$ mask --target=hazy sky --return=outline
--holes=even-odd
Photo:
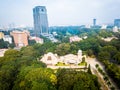
[[[46,6],[47,10],[49,26],[62,25],[75,25],[88,24],[92,24],[92,19],[95,18],[97,19],[97,23],[100,24],[113,23],[114,19],[116,18],[120,18],[120,0],[0,0],[0,26],[7,25],[13,23],[17,25],[22,25],[33,26],[33,13],[32,9],[36,6]]]

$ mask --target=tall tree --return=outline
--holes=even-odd
[[[91,69],[91,67],[89,63],[88,70],[87,72],[90,74],[92,74]]]

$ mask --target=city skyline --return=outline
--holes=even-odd
[[[57,26],[74,25],[91,24],[92,26],[92,22],[93,18],[96,18],[97,20],[97,24],[105,24],[114,23],[114,19],[119,19],[120,17],[120,12],[117,11],[120,9],[119,3],[120,5],[120,1],[119,0],[113,1],[115,0],[107,0],[103,1],[99,0],[73,0],[75,1],[71,0],[34,0],[14,0],[14,2],[13,2],[10,0],[1,0],[0,3],[0,12],[1,10],[0,19],[0,26],[4,26],[9,24],[22,25],[29,26],[33,26],[33,14],[32,9],[36,6],[46,6],[47,10],[49,26]]]

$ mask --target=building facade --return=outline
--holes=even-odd
[[[82,40],[83,39],[77,36],[73,36],[69,38],[70,43],[74,42],[78,42]]]
[[[44,62],[46,65],[50,65],[54,66],[58,63],[60,62],[65,64],[68,65],[70,64],[77,65],[82,61],[82,56],[83,58],[82,54],[82,50],[78,50],[78,51],[77,55],[72,54],[68,54],[63,56],[59,56],[56,54],[54,54],[51,52],[48,53],[43,56],[40,61]]]
[[[12,41],[12,37],[9,35],[5,35],[3,38],[3,40],[9,42],[11,45]]]
[[[93,19],[93,26],[96,26],[96,19]]]
[[[120,19],[115,19],[114,22],[114,26],[118,26],[116,27],[120,28]]]
[[[1,40],[4,36],[4,33],[2,32],[0,32],[0,38]]]
[[[113,32],[119,32],[118,29],[118,27],[116,26],[113,27]]]
[[[31,40],[35,40],[37,44],[38,43],[43,44],[44,42],[45,41],[41,38],[37,37],[32,37],[28,38]]]
[[[28,44],[28,33],[27,33],[23,31],[24,32],[20,31],[13,31],[12,33],[11,31],[11,36],[13,36],[14,42],[16,46],[17,47],[21,47],[29,45]]]
[[[48,34],[48,24],[47,11],[45,6],[35,6],[37,7],[33,8],[33,12],[34,24],[35,35],[38,37],[43,34]]]

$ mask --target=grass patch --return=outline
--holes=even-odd
[[[59,62],[55,65],[58,66],[69,66],[64,63],[60,62]]]
[[[81,66],[86,66],[87,64],[87,62],[82,62],[77,65]]]

